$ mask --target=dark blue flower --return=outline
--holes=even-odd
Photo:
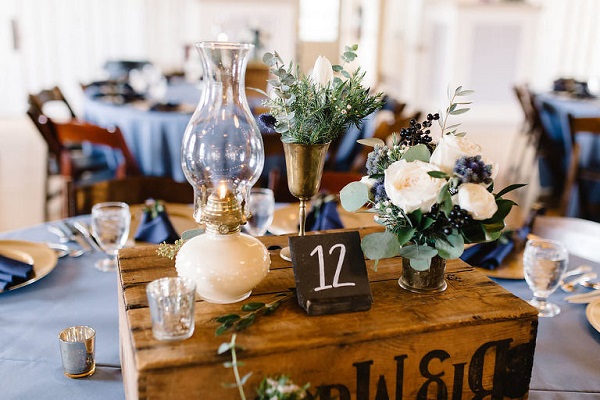
[[[262,132],[269,133],[275,133],[275,126],[277,121],[275,117],[270,114],[264,113],[259,115],[258,120],[261,126],[260,127]]]

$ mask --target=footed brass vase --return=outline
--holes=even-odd
[[[283,143],[286,163],[288,187],[292,195],[300,200],[299,215],[299,236],[305,236],[306,210],[306,204],[312,197],[318,193],[325,162],[326,155],[329,147],[329,143],[324,144],[310,145],[291,143]],[[281,250],[280,255],[285,260],[291,261],[290,248],[286,247]]]

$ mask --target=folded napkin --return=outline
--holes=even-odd
[[[143,210],[143,214],[135,235],[135,240],[151,243],[159,244],[164,242],[172,244],[180,238],[173,226],[166,211],[162,202],[150,199],[145,202],[145,206]]]
[[[32,277],[33,273],[33,265],[17,260],[1,255],[0,256],[0,291],[3,291],[15,284],[23,282]]]
[[[307,216],[306,222],[307,230],[312,231],[335,229],[343,228],[343,224],[339,216],[337,208],[337,203],[334,196],[327,196],[313,200],[311,209]]]
[[[477,244],[465,250],[460,258],[468,264],[491,270],[496,269],[511,252],[514,249],[515,243],[513,239],[510,235],[503,235],[501,238],[493,242],[489,242]]]
[[[516,248],[519,250],[523,247],[538,215],[543,215],[546,211],[545,205],[538,203],[534,203],[526,218],[522,227],[516,230],[503,233],[496,241],[476,244],[464,251],[460,258],[471,265],[489,269],[495,269],[500,266],[504,259]]]

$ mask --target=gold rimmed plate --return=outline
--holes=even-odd
[[[600,297],[590,302],[586,307],[586,317],[590,324],[600,333]]]
[[[297,203],[286,205],[275,210],[273,221],[269,229],[270,232],[276,235],[290,234],[298,232],[299,208],[299,204]],[[339,205],[337,206],[341,222],[346,229],[353,229],[371,226],[380,226],[373,220],[374,214],[371,213],[348,212]],[[307,210],[310,209],[310,205],[307,205]]]
[[[12,240],[0,240],[0,254],[27,263],[33,264],[33,276],[28,280],[19,284],[10,287],[4,291],[12,291],[28,285],[41,279],[50,273],[55,267],[57,263],[57,256],[56,252],[52,250],[44,244],[26,241]]]

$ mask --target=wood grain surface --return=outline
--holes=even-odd
[[[250,399],[263,376],[289,374],[299,384],[311,382],[311,388],[320,387],[321,398],[357,399],[386,398],[434,398],[446,392],[446,398],[473,398],[476,394],[498,399],[508,395],[526,399],[531,369],[537,326],[536,310],[460,260],[450,260],[447,265],[448,290],[438,294],[415,294],[401,289],[396,283],[401,271],[401,259],[384,259],[373,270],[373,261],[366,260],[374,303],[369,311],[309,317],[293,298],[285,301],[273,315],[259,317],[253,326],[238,334],[237,342],[246,349],[237,354],[245,363],[240,373],[254,372],[245,387]],[[287,236],[268,236],[260,238],[270,250],[272,265],[266,279],[256,287],[250,299],[244,302],[226,305],[213,304],[197,299],[195,314],[195,332],[191,338],[177,342],[163,342],[153,338],[145,291],[146,284],[155,279],[176,275],[174,261],[156,256],[156,246],[143,246],[121,250],[119,254],[119,305],[121,352],[125,391],[128,399],[168,399],[172,398],[235,399],[238,391],[222,387],[222,383],[234,382],[232,371],[221,364],[229,360],[227,355],[217,355],[217,347],[231,338],[229,333],[216,338],[214,317],[230,313],[241,313],[240,306],[248,301],[271,302],[277,293],[288,291],[294,284],[292,265],[279,257],[277,247],[287,246]],[[359,229],[361,236],[379,228]]]

